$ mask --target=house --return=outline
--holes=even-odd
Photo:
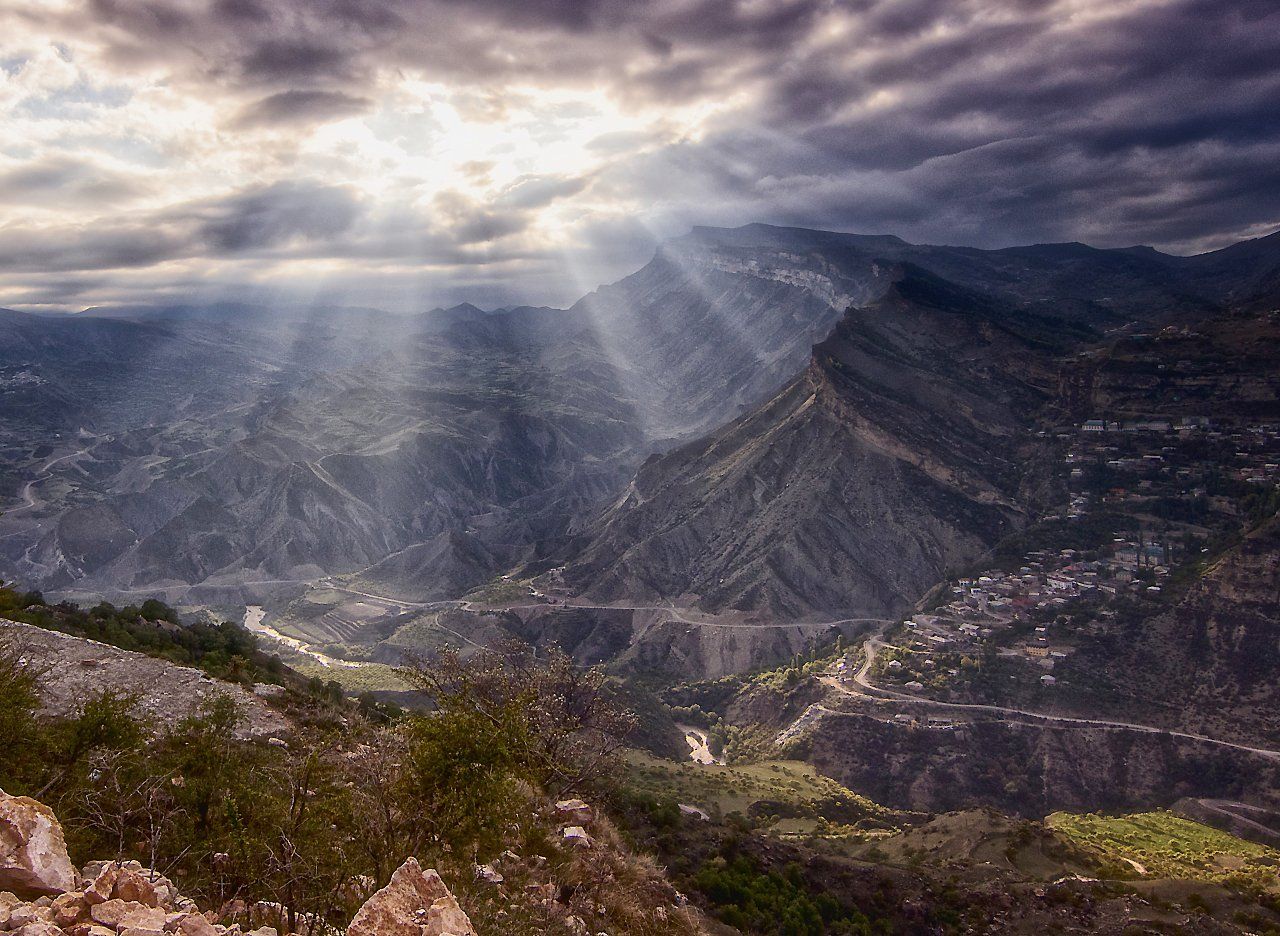
[[[924,685],[920,682],[916,680],[913,680],[904,684],[904,688],[913,691],[919,691],[924,689]]]
[[[1040,683],[1045,686],[1052,686],[1056,684],[1057,678],[1050,674],[1044,674],[1040,676]]]

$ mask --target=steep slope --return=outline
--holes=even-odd
[[[1049,400],[1056,379],[1052,354],[1088,337],[1087,330],[1025,313],[907,266],[886,298],[864,308],[851,308],[829,337],[814,348],[808,369],[773,399],[714,435],[646,463],[621,501],[608,511],[563,576],[567,585],[594,598],[681,596],[709,609],[734,608],[790,615],[879,616],[899,613],[952,565],[971,559],[1020,522],[1018,451],[1028,416]]]
[[[702,227],[662,245],[652,262],[633,275],[586,296],[569,311],[589,324],[613,353],[654,432],[674,435],[711,429],[775,392],[801,368],[812,344],[824,339],[850,305],[864,305],[882,297],[893,281],[895,264],[908,263],[976,292],[1040,313],[1051,306],[1054,316],[1101,327],[1115,327],[1137,320],[1154,323],[1207,312],[1259,269],[1280,262],[1280,243],[1235,253],[1233,248],[1199,258],[1173,257],[1148,248],[1104,250],[1080,244],[1051,244],[993,250],[910,244],[894,236],[859,235],[752,224],[732,229]]]
[[[1280,230],[1270,235],[1241,242],[1220,250],[1187,259],[1186,265],[1198,286],[1206,292],[1221,295],[1228,304],[1253,310],[1270,310],[1276,308],[1276,298],[1280,293]]]
[[[1169,610],[1144,620],[1116,622],[1072,659],[1065,675],[1088,686],[1092,708],[1139,713],[1147,721],[1247,743],[1275,747],[1280,741],[1280,687],[1275,678],[1280,666],[1280,518],[1272,518],[1219,558]]]

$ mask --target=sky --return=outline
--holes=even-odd
[[[411,311],[468,300],[487,307],[520,303],[562,305],[645,264],[658,242],[698,224],[729,226],[759,221],[986,247],[1073,239],[1103,247],[1147,243],[1178,254],[1210,249],[1280,229],[1280,3],[1270,0],[313,0],[3,0],[0,9],[0,306],[59,311],[116,303],[241,299],[339,303]]]

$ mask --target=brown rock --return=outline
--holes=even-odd
[[[181,934],[181,936],[217,936],[217,931],[206,915],[196,912],[188,912],[175,915],[176,919],[167,920],[165,926],[166,931]]]
[[[93,905],[90,912],[93,920],[121,932],[130,929],[151,930],[162,933],[166,916],[165,910],[150,907],[138,902],[127,902],[117,897],[99,904]]]
[[[447,895],[436,900],[428,910],[426,928],[423,936],[477,936],[468,917],[451,894]]]
[[[78,923],[87,922],[89,918],[89,905],[86,901],[83,892],[68,892],[55,898],[51,906],[53,913],[53,921],[59,926],[65,928]]]
[[[9,928],[9,923],[12,911],[20,902],[16,895],[9,892],[0,892],[0,930],[5,930]]]
[[[423,871],[415,858],[410,857],[393,874],[389,883],[370,897],[356,914],[347,930],[348,936],[476,936],[469,920],[435,870]]]
[[[43,921],[36,921],[25,925],[13,933],[13,936],[63,936],[62,931],[55,925],[49,922]]]
[[[85,887],[85,898],[91,904],[100,903],[113,898],[140,903],[150,907],[160,906],[161,900],[157,886],[144,875],[141,870],[123,864],[111,863],[93,863],[86,867],[86,880],[90,870],[97,866],[96,873]],[[164,885],[168,884],[166,879],[160,878]]]
[[[85,883],[84,895],[87,902],[92,905],[104,902],[112,898],[116,882],[122,870],[121,866],[114,862],[93,862],[86,866],[84,876]]]
[[[97,860],[86,863],[81,872],[81,888],[86,890],[99,875],[103,869],[110,865],[118,864],[118,862],[106,860]]]
[[[167,878],[144,871],[143,876],[154,888],[159,906],[175,909],[189,909],[190,901],[178,892],[176,885]]]
[[[68,856],[61,827],[53,813],[46,805],[28,797],[13,797],[0,790],[0,890],[9,890],[20,896],[57,894],[73,890],[76,884],[76,875]]]
[[[11,930],[15,930],[35,922],[48,922],[52,914],[44,909],[33,904],[21,903],[10,908],[8,925]]]
[[[110,896],[129,902],[135,902],[143,904],[149,907],[155,907],[159,905],[156,889],[142,874],[137,871],[122,867],[119,872]]]
[[[231,921],[240,916],[247,915],[249,907],[245,901],[238,898],[234,898],[223,903],[218,912],[218,918],[222,921]]]

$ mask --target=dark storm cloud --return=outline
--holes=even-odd
[[[242,61],[242,74],[252,82],[275,83],[280,82],[291,83],[309,80],[329,80],[350,78],[355,69],[349,52],[332,45],[305,40],[269,39],[257,45]]]
[[[1268,0],[504,0],[87,0],[86,17],[60,19],[57,28],[93,39],[119,68],[160,63],[176,88],[229,101],[228,139],[271,127],[303,137],[313,125],[387,106],[387,89],[406,76],[445,84],[464,119],[503,121],[511,100],[538,88],[605,91],[623,107],[666,113],[701,104],[710,115],[695,126],[605,133],[584,147],[600,167],[518,179],[484,197],[444,191],[420,210],[365,203],[340,184],[282,183],[173,207],[150,218],[71,233],[64,256],[43,241],[0,228],[0,264],[68,270],[147,265],[175,257],[310,256],[411,260],[463,267],[536,262],[511,243],[536,228],[537,211],[553,203],[590,203],[569,240],[601,259],[602,279],[644,259],[654,229],[761,221],[899,234],[911,240],[989,245],[1074,238],[1108,246],[1144,242],[1175,249],[1209,247],[1280,221],[1280,3]],[[28,169],[31,192],[88,183],[94,172],[50,164]],[[18,198],[23,183],[0,175],[0,198]],[[485,179],[493,165],[482,151],[471,165]],[[544,259],[565,246],[542,244]]]
[[[574,84],[614,84],[621,88],[649,87],[661,93],[681,84],[683,94],[695,94],[733,58],[776,55],[806,36],[817,16],[835,0],[776,0],[761,4],[736,0],[660,0],[319,0],[217,0],[208,4],[194,0],[88,0],[88,21],[62,19],[67,28],[94,31],[117,60],[167,61],[194,82],[217,81],[232,89],[314,82],[329,88],[340,80],[349,94],[366,92],[380,69],[410,68],[436,78],[487,78],[558,79]],[[688,60],[656,70],[651,65],[686,52]]]
[[[318,184],[280,183],[236,193],[224,198],[175,206],[158,213],[124,218],[110,224],[64,227],[41,230],[12,225],[0,229],[0,269],[23,271],[87,271],[148,266],[179,259],[253,254],[274,249],[293,248],[296,255],[325,254],[328,245],[351,228],[362,209],[353,194],[345,188]]]
[[[239,252],[273,246],[295,239],[317,241],[335,238],[350,228],[360,212],[358,201],[349,189],[338,187],[283,182],[226,198],[195,212],[198,219],[198,237],[219,253]]]
[[[707,215],[726,224],[757,220],[895,232],[919,239],[994,244],[1077,237],[1111,245],[1147,241],[1183,248],[1214,244],[1258,225],[1280,225],[1280,188],[1274,184],[1280,131],[1280,7],[1273,3],[1187,1],[1119,7],[1078,25],[1044,4],[1023,4],[1020,18],[1002,21],[989,15],[1013,5],[913,0],[870,4],[853,31],[855,49],[835,48],[803,58],[779,56],[757,112],[707,135],[698,147],[681,145],[610,173],[604,183],[638,198],[668,187],[691,201],[703,192],[704,213],[672,209],[688,222]]]
[[[149,266],[167,261],[183,253],[183,242],[174,233],[146,224],[120,224],[106,229],[64,228],[42,231],[11,227],[0,228],[0,271],[27,271],[40,273],[132,268]]]
[[[433,206],[442,226],[459,245],[467,245],[489,243],[520,232],[528,226],[529,218],[523,210],[505,211],[493,209],[475,200],[454,192],[445,192],[434,199]]]
[[[7,171],[0,171],[0,204],[17,205],[57,205],[89,206],[107,205],[127,200],[143,193],[145,189],[139,181],[97,166],[86,160],[63,156],[57,156],[38,161],[29,162]]]
[[[335,120],[366,112],[372,108],[374,103],[371,99],[337,92],[292,89],[273,94],[254,102],[243,109],[235,122],[236,128],[259,127],[278,127],[284,125],[307,124]]]

